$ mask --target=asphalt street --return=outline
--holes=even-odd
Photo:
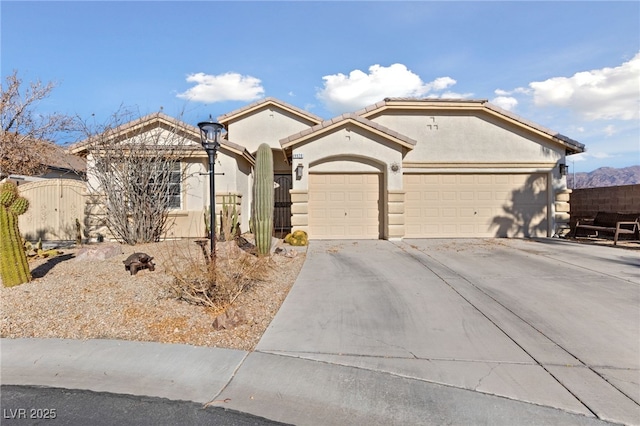
[[[74,426],[98,426],[131,425],[141,426],[182,425],[268,426],[285,424],[216,406],[206,408],[201,404],[188,401],[175,401],[162,398],[146,397],[79,390],[25,386],[2,386],[0,399],[2,415],[0,421],[1,425],[46,425],[50,424]]]

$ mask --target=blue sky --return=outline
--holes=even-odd
[[[640,164],[640,2],[484,2],[379,1],[375,2],[253,2],[183,1],[37,2],[4,0],[0,3],[2,80],[15,69],[26,82],[38,79],[59,84],[49,98],[38,106],[41,112],[61,112],[103,122],[122,106],[135,109],[142,115],[160,110],[194,124],[212,115],[216,117],[264,97],[274,97],[327,119],[394,96],[484,99],[587,145],[587,153],[569,157],[570,172],[586,172],[601,167],[623,167]]]

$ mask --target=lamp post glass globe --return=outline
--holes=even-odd
[[[217,150],[220,145],[218,141],[218,138],[222,131],[224,127],[222,124],[214,122],[211,118],[209,121],[201,122],[197,124],[200,129],[201,144],[206,151],[213,150]]]

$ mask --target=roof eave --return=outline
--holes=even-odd
[[[227,124],[239,118],[271,105],[275,106],[303,119],[315,125],[320,123],[323,121],[320,117],[274,98],[269,97],[255,102],[239,109],[217,117],[218,122],[222,124]]]
[[[385,98],[384,100],[359,111],[355,113],[364,118],[379,114],[384,111],[390,109],[434,110],[448,110],[485,111],[506,120],[564,146],[566,155],[578,154],[584,152],[585,145],[559,133],[546,128],[492,104],[486,99],[467,100],[463,99],[436,99],[426,98],[422,99],[402,98]]]
[[[408,138],[402,136],[396,132],[385,128],[372,122],[369,124],[363,122],[356,116],[352,114],[347,114],[324,122],[320,124],[291,137],[285,138],[280,140],[280,144],[283,150],[289,149],[296,145],[304,142],[308,140],[330,132],[341,127],[351,124],[370,132],[371,132],[411,150],[415,147],[416,142]]]
[[[199,139],[199,131],[196,127],[183,122],[175,118],[169,116],[161,112],[157,112],[139,118],[114,128],[109,137],[109,139],[119,138],[127,135],[127,133],[133,133],[138,132],[145,127],[154,123],[163,124],[167,126],[176,128],[178,133],[185,137],[189,135]],[[73,154],[81,154],[88,150],[94,140],[95,139],[91,137],[71,145],[66,150]]]
[[[581,153],[585,151],[585,145],[580,143],[579,142],[559,133],[519,116],[509,111],[505,110],[490,103],[486,102],[484,105],[484,109],[494,115],[499,116],[508,121],[525,128],[564,146],[566,155],[569,155]]]

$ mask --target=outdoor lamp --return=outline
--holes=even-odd
[[[568,170],[568,166],[565,164],[561,163],[560,165],[559,163],[559,172],[561,176],[563,176],[567,175]]]
[[[301,180],[303,173],[303,165],[299,163],[295,169],[296,176],[296,180]]]
[[[197,123],[200,130],[201,144],[207,153],[209,162],[208,173],[210,177],[210,255],[212,259],[216,257],[215,244],[215,214],[216,206],[214,174],[214,164],[216,155],[220,145],[218,139],[224,127],[221,123],[214,122],[210,115],[209,121]]]

